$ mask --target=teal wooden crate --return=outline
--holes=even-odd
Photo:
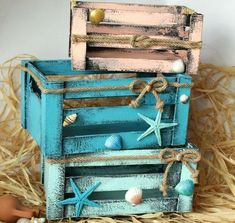
[[[149,128],[148,120],[151,119],[154,121],[156,116],[161,113],[155,108],[156,100],[151,91],[144,94],[139,107],[135,108],[129,106],[129,102],[136,99],[141,93],[132,91],[128,88],[134,81],[138,80],[145,84],[151,82],[156,76],[155,74],[143,73],[118,73],[113,72],[105,73],[85,71],[75,71],[71,70],[71,62],[68,60],[58,60],[56,61],[24,61],[22,65],[29,70],[22,72],[22,107],[21,111],[22,119],[22,126],[27,129],[40,146],[44,155],[53,157],[58,156],[71,155],[94,152],[112,149],[122,149],[157,148],[169,146],[186,145],[189,104],[189,100],[181,101],[182,97],[190,98],[190,85],[192,81],[190,76],[182,74],[166,74],[163,80],[167,80],[168,85],[164,91],[158,93],[158,102],[164,102],[163,111],[159,120],[169,126],[159,132],[157,139],[153,131],[147,136],[138,141],[137,139]],[[120,138],[121,145],[111,148],[104,146],[108,138],[113,135]],[[74,114],[78,115],[76,121],[67,127],[63,127],[64,118]],[[120,100],[115,104],[111,104],[98,105],[96,101],[105,98],[105,103],[114,100]],[[174,87],[170,85],[172,83],[188,85],[184,87]],[[72,107],[65,106],[72,103],[76,103],[80,106]],[[97,78],[97,74],[102,74],[102,79],[91,79],[91,77]],[[84,102],[91,104],[88,106],[83,106]],[[97,89],[91,91],[85,90],[88,88]],[[160,80],[155,86],[162,85]],[[110,87],[118,89],[106,89]],[[149,118],[147,121],[143,116]]]
[[[85,217],[126,215],[159,212],[188,212],[192,211],[193,192],[194,187],[192,175],[197,178],[198,172],[196,171],[197,163],[200,158],[197,148],[190,144],[184,148],[175,148],[169,151],[175,152],[175,158],[173,164],[166,160],[173,154],[163,155],[167,159],[163,160],[157,157],[165,150],[139,150],[107,151],[79,156],[80,157],[70,157],[66,159],[45,159],[45,175],[44,175],[47,206],[47,217],[50,221],[64,218]],[[125,194],[131,188],[135,188],[143,191],[142,201],[138,205],[133,205],[125,200]],[[167,177],[167,195],[163,196],[162,192],[160,191],[167,165],[172,165],[169,170]],[[187,158],[192,151],[194,156],[192,159]],[[177,153],[182,153],[179,160]],[[188,165],[193,169],[190,172]],[[78,196],[74,199],[76,193]]]

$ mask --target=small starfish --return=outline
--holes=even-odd
[[[172,127],[178,125],[178,123],[161,123],[162,112],[157,111],[159,112],[158,113],[155,119],[155,121],[139,113],[138,112],[138,116],[142,119],[151,126],[136,140],[140,141],[141,140],[153,132],[155,133],[159,145],[162,146],[162,143],[160,130],[166,128]]]
[[[60,205],[75,205],[76,213],[77,217],[79,217],[82,209],[83,205],[86,205],[94,207],[100,207],[100,205],[92,201],[88,200],[89,195],[93,193],[93,192],[101,183],[99,182],[96,184],[90,187],[82,194],[79,189],[78,187],[72,178],[70,178],[70,183],[73,191],[75,195],[75,197],[66,199],[57,203]]]

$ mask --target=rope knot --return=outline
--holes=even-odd
[[[146,81],[140,80],[136,80],[131,83],[128,89],[134,93],[139,93],[139,95],[135,100],[131,102],[130,106],[135,107],[135,108],[139,106],[140,102],[140,101],[144,96],[147,93],[152,93],[156,99],[157,103],[156,104],[156,108],[162,110],[164,106],[164,102],[163,102],[158,94],[164,91],[165,91],[168,86],[168,84],[167,80],[163,77],[156,77],[148,83]]]
[[[147,48],[149,47],[151,42],[151,38],[147,36],[139,35],[135,35],[131,37],[130,42],[131,46],[134,48]]]
[[[167,179],[169,172],[170,169],[174,163],[174,162],[179,161],[180,161],[187,167],[190,172],[192,177],[195,184],[199,183],[198,182],[199,171],[194,169],[191,167],[191,163],[195,163],[199,162],[201,157],[200,153],[194,150],[184,150],[179,152],[175,152],[174,150],[167,148],[163,150],[162,150],[159,155],[159,159],[167,164],[165,172],[163,176],[162,184],[160,188],[160,191],[163,192],[163,196],[167,196]]]

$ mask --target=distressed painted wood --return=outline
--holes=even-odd
[[[174,39],[201,42],[202,22],[203,16],[185,7],[177,6],[138,5],[134,4],[104,3],[94,3],[77,1],[76,6],[72,9],[71,35],[94,35],[106,37],[114,36],[131,37],[135,35],[142,35],[160,39]],[[135,48],[131,44],[113,43],[94,43],[96,42],[81,43],[71,42],[71,53],[73,64],[73,69],[84,70],[123,71],[152,72],[173,73],[172,65],[175,60],[180,59],[184,61],[188,74],[196,74],[199,63],[200,49],[190,50],[183,50],[179,48],[160,46],[153,46],[147,49]],[[100,24],[94,25],[89,21],[89,13],[95,9],[102,9],[104,12],[104,19]],[[84,27],[84,23],[86,28],[77,29],[79,26]],[[86,13],[86,15],[81,16],[81,12]],[[161,49],[161,53],[157,52]]]
[[[158,159],[142,160],[116,160],[106,161],[84,162],[76,162],[63,164],[51,164],[45,159],[45,186],[47,201],[47,219],[52,220],[67,218],[101,216],[111,216],[139,214],[157,212],[187,212],[192,210],[192,196],[188,197],[177,194],[174,189],[175,185],[182,181],[192,178],[187,168],[180,162],[175,162],[170,171],[168,178],[168,197],[163,197],[161,192],[159,191],[166,163]],[[99,182],[101,183],[89,197],[89,200],[93,201],[99,204],[100,208],[83,205],[80,216],[76,215],[75,209],[74,205],[65,205],[59,206],[57,202],[73,196],[73,192],[69,180],[72,178],[76,183],[76,185],[83,194],[89,186]],[[89,155],[96,157],[109,157],[124,155],[122,156],[150,155],[159,154],[161,150],[155,149],[156,150],[113,151],[107,151]],[[125,194],[128,189],[133,187],[137,187],[143,189],[143,199],[141,204],[134,206],[125,201]],[[176,151],[180,151],[190,149],[198,149],[194,146],[188,143],[187,147],[175,148],[171,148]]]
[[[154,134],[150,134],[149,136],[138,142],[137,140],[140,135],[144,133],[148,126],[138,115],[138,112],[152,119],[156,117],[157,111],[155,108],[156,100],[152,94],[146,94],[141,102],[140,108],[131,108],[129,105],[130,101],[136,98],[138,94],[134,93],[129,90],[112,90],[92,91],[45,94],[40,91],[33,79],[26,74],[22,74],[23,88],[22,96],[24,105],[22,105],[22,124],[30,133],[40,146],[44,155],[49,156],[59,156],[107,150],[105,143],[108,137],[114,134],[120,135],[122,139],[122,148],[127,149],[158,148],[159,145]],[[92,72],[72,71],[68,61],[32,61],[25,64],[37,77],[45,88],[52,89],[89,87],[110,86],[127,86],[137,79],[133,77],[125,78],[125,73],[121,73],[113,79],[92,79],[86,80],[86,74],[93,75],[101,74],[98,72]],[[168,87],[165,91],[158,94],[165,104],[161,122],[173,123],[178,123],[177,126],[161,130],[162,144],[163,147],[169,146],[186,145],[189,103],[183,104],[180,101],[180,96],[184,94],[190,96],[190,88],[184,87],[180,88]],[[191,83],[192,80],[190,76],[178,74],[174,75],[169,74],[166,77],[167,82]],[[104,105],[97,103],[97,99],[114,100],[126,96],[129,101],[125,104]],[[75,122],[67,127],[63,127],[64,118],[75,113],[78,116]],[[137,78],[149,83],[153,78],[153,74],[142,73],[136,74]],[[76,74],[82,79],[65,79],[59,80],[60,75],[69,77]],[[69,108],[63,105],[70,102],[68,100],[79,103],[73,108]],[[80,104],[85,100],[94,100],[89,107]],[[48,80],[47,75],[59,77],[55,80]],[[103,77],[111,73],[102,73]]]

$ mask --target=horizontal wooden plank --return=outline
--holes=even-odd
[[[74,88],[93,87],[97,87],[104,86],[102,87],[109,86],[128,86],[136,80],[136,78],[124,78],[120,79],[113,79],[101,80],[103,79],[97,80],[90,80],[72,81],[68,81],[64,83],[64,87],[67,88]],[[64,95],[64,99],[79,98],[90,98],[113,97],[118,96],[116,97],[134,96],[139,95],[132,92],[128,89],[126,90],[116,90],[90,91],[75,92],[65,93]],[[176,88],[172,87],[169,87],[164,91],[165,93],[170,92],[175,92]],[[166,77],[167,81],[172,82],[174,82],[178,80],[176,79],[178,78],[170,76],[172,77]],[[154,78],[141,78],[141,80],[145,81],[148,83]]]
[[[154,159],[130,160],[125,160],[123,157],[123,160],[116,160],[88,162],[74,162],[66,163],[66,167],[80,167],[93,166],[91,167],[98,166],[107,166],[128,165],[141,165],[160,164],[164,164],[164,162],[158,159]],[[114,151],[100,151],[96,153],[84,154],[83,157],[87,156],[96,158],[99,157],[105,158],[106,157],[114,157],[119,156],[117,157],[134,156],[146,156],[159,155],[159,154],[162,150],[163,149],[159,149],[153,148],[155,149],[141,149],[133,150],[135,149],[129,150],[121,150],[117,151],[113,150]],[[191,149],[198,150],[194,145],[190,144],[189,144],[184,147],[178,148],[171,147],[173,151],[179,152],[186,149]],[[53,164],[49,164],[47,165],[51,165]]]
[[[125,4],[117,3],[91,2],[87,2],[77,1],[76,7],[82,8],[93,9],[99,8],[104,9],[114,9],[119,10],[138,11],[146,11],[150,13],[151,12],[166,13],[179,14],[183,12],[183,10],[187,7],[181,6],[166,6],[160,5],[140,4]]]
[[[64,137],[63,144],[64,151],[64,155],[69,155],[81,153],[97,152],[101,151],[106,150],[104,144],[107,139],[112,134],[111,132],[108,134],[92,135],[88,135],[68,137]],[[159,147],[156,137],[154,133],[140,141],[137,141],[138,137],[146,131],[148,127],[140,131],[126,132],[121,132],[120,133],[121,129],[119,129],[113,133],[120,135],[122,139],[122,147],[126,149],[146,148],[150,148]],[[166,131],[165,129],[161,131],[162,139],[162,146],[170,146],[172,141],[173,129],[177,127],[168,128]],[[181,145],[185,145],[185,139],[182,139]]]
[[[163,177],[163,173],[153,173],[149,174],[133,174],[125,175],[111,176],[113,175],[105,176],[85,176],[73,178],[77,184],[81,191],[85,191],[90,185],[93,185],[98,182],[101,182],[101,184],[96,190],[96,192],[103,191],[113,191],[126,190],[126,192],[129,188],[136,187],[143,189],[155,189],[159,188],[162,182]],[[176,173],[170,173],[168,176],[168,185],[175,186],[179,182],[180,178],[180,173],[174,172]],[[73,192],[68,179],[66,181],[66,187],[65,192],[67,193],[71,193]]]
[[[94,107],[80,108],[64,109],[64,118],[68,116],[73,114],[77,114],[78,116],[77,120],[69,126],[79,126],[79,127],[83,126],[94,125],[107,124],[126,123],[137,122],[141,122],[142,119],[138,116],[138,113],[144,114],[146,116],[154,120],[156,116],[156,112],[155,105],[156,101],[152,101],[155,102],[153,105],[142,105],[137,108],[132,108],[129,106],[102,107]],[[164,108],[162,119],[173,119],[174,115],[174,109],[175,97],[173,96],[171,97],[160,97],[168,100],[164,100],[165,104],[167,104]],[[171,104],[172,106],[166,106]]]
[[[97,58],[89,57],[91,58],[87,58],[87,69],[97,69],[107,71],[107,70],[118,71],[127,71],[148,72],[155,72],[168,73],[172,73],[172,69],[173,63],[176,60],[147,60],[143,59],[125,58]]]
[[[165,52],[160,52],[156,50],[146,50],[137,49],[139,50],[133,49],[125,49],[119,50],[121,49],[93,48],[89,48],[87,52],[87,57],[90,58],[97,58],[101,57],[102,58],[119,58],[123,59],[123,58],[153,60],[174,60],[181,59],[185,61],[186,63],[187,59],[187,51],[185,50],[181,50],[173,51],[169,50]],[[105,47],[108,44],[104,44]],[[120,46],[122,49],[122,44]],[[131,47],[131,46],[132,45],[128,46]]]
[[[178,198],[164,198],[160,197],[162,198],[157,198],[145,199],[141,204],[134,206],[128,203],[124,200],[105,200],[98,203],[102,206],[100,208],[96,208],[88,206],[84,206],[81,213],[81,217],[96,216],[119,216],[124,215],[139,214],[159,212],[174,212],[176,209]],[[76,217],[75,210],[74,206],[70,205],[65,208],[65,217]]]
[[[97,26],[95,26],[88,22],[87,27],[87,34],[97,34],[122,35],[143,35],[143,33],[147,36],[155,36],[155,38],[167,38],[178,39],[185,38],[187,39],[189,35],[189,31],[185,31],[185,27],[183,26],[176,25],[154,26],[141,26],[113,24],[109,24],[109,23],[106,24],[102,23]]]

